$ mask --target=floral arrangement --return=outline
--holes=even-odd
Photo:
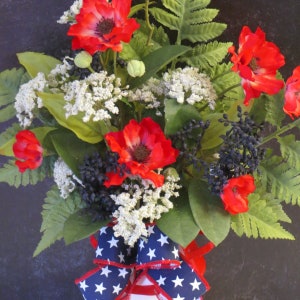
[[[155,287],[156,299],[184,299],[174,287],[182,287],[180,276],[186,277],[190,269],[196,270],[196,276],[184,290],[185,299],[199,299],[209,288],[203,277],[205,269],[204,254],[222,242],[232,229],[238,236],[269,238],[294,239],[293,235],[283,228],[282,222],[292,222],[283,209],[283,203],[299,205],[300,161],[298,154],[300,147],[294,133],[299,130],[300,100],[300,66],[296,67],[288,79],[284,80],[278,70],[286,63],[278,47],[267,39],[265,32],[259,27],[253,32],[247,25],[242,28],[237,45],[216,40],[226,28],[226,24],[215,22],[218,10],[209,7],[210,1],[205,0],[163,1],[159,4],[151,1],[111,0],[76,0],[57,22],[70,25],[66,34],[72,37],[72,50],[63,52],[62,57],[56,58],[37,52],[17,53],[21,67],[0,72],[0,122],[10,121],[11,125],[0,136],[0,154],[9,158],[0,170],[0,181],[16,187],[34,184],[48,177],[53,178],[55,184],[47,194],[43,208],[42,238],[35,251],[34,257],[58,240],[63,238],[67,244],[92,236],[101,228],[98,240],[90,239],[96,250],[96,269],[76,281],[86,299],[95,299],[95,294],[89,294],[87,287],[92,284],[97,285],[93,292],[107,299],[126,299],[143,285],[143,294],[151,282]],[[105,283],[94,283],[99,273],[114,281],[120,271],[124,272],[123,282],[108,283],[114,290],[105,292]],[[168,271],[175,285],[164,289],[163,276]],[[200,246],[199,233],[208,240],[206,245]],[[118,254],[110,250],[119,243]],[[120,247],[129,254],[120,257]],[[153,254],[158,247],[163,251],[159,254]],[[109,231],[109,239],[104,240],[105,233]],[[108,249],[101,248],[105,244],[110,245]]]

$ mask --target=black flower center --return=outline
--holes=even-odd
[[[148,157],[151,152],[151,150],[149,148],[142,144],[139,145],[135,147],[132,153],[133,160],[134,160],[141,163],[146,161]]]
[[[96,31],[98,35],[102,37],[102,36],[111,32],[115,24],[113,20],[114,19],[103,19],[97,24]]]

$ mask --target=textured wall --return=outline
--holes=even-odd
[[[40,213],[43,200],[51,182],[49,181],[39,185],[15,190],[4,184],[0,185],[0,300],[59,300],[78,300],[82,298],[72,280],[92,268],[93,253],[87,240],[65,247],[62,242],[57,243],[36,258],[32,259],[32,254],[40,238],[39,230],[41,221]],[[300,208],[290,207],[286,210],[295,222],[287,227],[296,237],[297,241],[247,240],[238,238],[232,234],[223,244],[207,255],[207,278],[212,287],[211,291],[206,295],[205,300],[293,300],[300,299],[299,271],[300,265]],[[1,0],[0,5],[0,70],[17,66],[15,53],[29,50],[55,54],[59,48],[68,48],[69,40],[65,35],[67,27],[55,22],[72,1],[50,0],[46,1],[36,0]],[[287,64],[283,69],[284,76],[289,75],[294,67],[300,63],[300,45],[299,41],[300,19],[300,2],[296,0],[279,1],[275,0],[212,0],[211,6],[222,9],[217,19],[228,24],[228,28],[222,39],[237,43],[238,35],[242,25],[249,25],[254,31],[258,24],[267,34],[268,40],[275,42],[286,57]],[[0,124],[0,130],[4,129],[6,125]],[[5,161],[0,157],[0,164]]]

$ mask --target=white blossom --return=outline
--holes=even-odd
[[[15,102],[14,106],[16,110],[16,115],[19,121],[20,125],[24,128],[30,126],[34,117],[34,110],[36,107],[41,108],[42,106],[42,100],[38,97],[37,92],[42,92],[47,85],[47,82],[44,74],[40,72],[40,73],[36,74],[38,75],[26,83],[21,85],[17,94],[15,98]]]
[[[73,4],[70,6],[69,10],[65,11],[58,21],[56,22],[60,24],[75,23],[75,16],[79,13],[81,8],[83,4],[83,0],[75,0]]]
[[[210,109],[214,109],[217,96],[209,77],[205,73],[200,73],[198,68],[192,67],[186,67],[184,68],[179,68],[174,71],[170,71],[163,74],[163,83],[165,90],[165,95],[171,98],[176,99],[178,103],[183,103],[185,102],[192,105],[199,102],[203,101],[207,101]]]
[[[55,68],[51,70],[47,77],[49,87],[51,87],[51,89],[53,92],[57,91],[53,88],[59,87],[58,86],[63,84],[68,80],[70,76],[68,72],[68,71],[72,69],[72,65],[67,61],[70,60],[74,60],[73,58],[66,56],[61,64],[57,64]]]
[[[80,183],[80,179],[75,176],[72,171],[67,165],[60,157],[54,164],[54,168],[53,173],[54,180],[58,187],[60,191],[60,194],[62,198],[66,199],[73,190],[75,189],[76,185],[76,181]]]
[[[125,90],[121,90],[121,80],[113,75],[109,75],[104,71],[97,73],[93,73],[86,78],[81,80],[75,80],[70,82],[66,82],[61,88],[64,92],[64,98],[67,104],[64,106],[66,113],[66,118],[72,115],[76,115],[80,112],[84,112],[83,120],[84,122],[105,120],[110,119],[112,114],[118,114],[119,112],[116,102],[129,93]]]
[[[117,219],[117,223],[114,226],[115,236],[122,236],[128,245],[133,246],[138,239],[142,236],[147,236],[147,229],[144,221],[147,220],[151,222],[160,218],[162,214],[173,208],[173,204],[170,198],[179,196],[178,190],[182,187],[177,182],[179,178],[169,176],[165,178],[165,182],[162,186],[157,188],[148,181],[142,180],[140,184],[128,184],[130,185],[123,184],[124,192],[116,195],[111,195],[111,197],[119,208],[114,211],[112,216]]]

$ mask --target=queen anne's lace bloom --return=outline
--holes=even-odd
[[[47,82],[44,73],[38,73],[37,76],[26,83],[21,85],[19,90],[15,98],[15,102],[14,106],[16,110],[17,114],[16,115],[19,121],[20,125],[24,128],[30,126],[35,113],[33,111],[37,105],[40,109],[42,106],[42,100],[38,97],[36,92],[41,92],[47,86]]]
[[[115,236],[122,236],[128,245],[133,246],[138,239],[142,236],[147,236],[147,231],[145,223],[145,219],[151,222],[160,218],[162,213],[168,212],[169,210],[173,208],[173,204],[170,200],[171,197],[178,197],[179,193],[176,191],[182,187],[177,182],[179,178],[168,176],[165,181],[165,182],[161,187],[157,188],[148,181],[142,180],[140,185],[138,184],[122,185],[125,191],[116,195],[111,195],[111,197],[119,207],[113,214],[113,217],[119,221],[114,226]]]
[[[64,24],[71,23],[71,24],[75,23],[75,16],[79,13],[81,8],[83,4],[83,0],[75,0],[74,2],[69,9],[70,10],[65,11],[58,21],[56,22],[60,24]]]
[[[198,68],[192,67],[187,67],[183,68],[179,68],[174,71],[164,73],[163,78],[163,82],[165,90],[165,95],[171,98],[176,99],[178,103],[187,103],[193,105],[198,102],[207,101],[211,109],[214,109],[215,105],[215,100],[217,99],[217,95],[208,76],[204,73],[200,73]]]
[[[80,182],[80,180],[74,175],[72,171],[67,165],[60,157],[54,164],[54,168],[53,173],[54,180],[57,185],[59,190],[60,190],[60,196],[64,199],[66,199],[69,195],[75,188],[76,187],[76,183],[74,182]]]
[[[66,83],[61,87],[65,94],[64,98],[66,101],[65,109],[67,118],[72,115],[76,115],[80,112],[84,112],[83,121],[87,122],[91,119],[97,121],[111,119],[111,114],[118,114],[119,110],[115,103],[128,93],[126,90],[121,90],[121,80],[113,75],[109,75],[104,70],[98,73],[94,73],[82,80],[76,80]]]

